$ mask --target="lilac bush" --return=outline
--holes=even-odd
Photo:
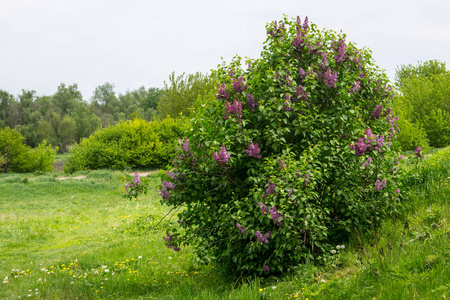
[[[283,272],[290,266],[309,260],[326,261],[336,244],[344,244],[356,227],[360,231],[376,229],[383,218],[396,211],[398,204],[398,157],[393,142],[399,130],[397,120],[389,108],[392,92],[387,76],[375,66],[369,50],[359,49],[342,34],[318,29],[315,25],[299,17],[294,20],[285,19],[267,25],[267,38],[260,58],[246,61],[245,67],[241,67],[241,59],[237,56],[229,65],[223,64],[215,71],[218,81],[216,96],[207,99],[199,108],[185,139],[179,141],[178,153],[161,184],[162,201],[171,206],[180,208],[178,215],[181,230],[172,227],[168,247],[179,250],[184,243],[193,245],[200,261],[213,262],[231,272],[251,274],[271,274]]]

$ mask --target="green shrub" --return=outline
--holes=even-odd
[[[178,215],[182,230],[172,228],[165,238],[167,247],[177,250],[184,244],[193,244],[201,261],[206,262],[214,260],[231,273],[264,274],[285,272],[290,266],[309,260],[327,261],[337,245],[345,244],[356,227],[361,231],[375,229],[385,216],[395,211],[398,204],[397,176],[398,153],[392,149],[392,142],[398,130],[396,120],[387,106],[392,100],[392,90],[388,85],[388,77],[375,66],[368,49],[359,49],[352,43],[347,43],[344,35],[328,31],[319,31],[313,23],[285,20],[269,24],[267,28],[268,35],[261,58],[247,61],[248,69],[241,68],[239,56],[231,64],[219,66],[217,73],[219,80],[216,96],[199,108],[185,139],[180,142],[176,160],[163,179],[160,192],[165,204],[186,208]]]
[[[32,149],[25,145],[25,138],[17,131],[8,128],[4,128],[0,130],[0,172],[14,172],[21,173],[39,171],[48,172],[52,171],[56,151],[51,150],[51,145],[47,145],[45,141],[35,149]]]
[[[415,150],[417,146],[421,146],[424,151],[428,148],[429,142],[427,135],[424,129],[420,125],[413,123],[411,123],[408,119],[404,118],[400,118],[398,122],[400,129],[401,129],[397,137],[397,141],[403,150]]]
[[[64,168],[65,172],[72,173],[76,171],[90,169],[118,169],[122,170],[126,168],[154,168],[163,166],[168,163],[170,158],[174,154],[177,140],[186,127],[187,123],[184,119],[175,120],[168,118],[161,122],[147,122],[141,119],[136,119],[132,121],[123,122],[97,131],[88,138],[83,139],[81,143],[72,149],[72,155],[66,163]]]

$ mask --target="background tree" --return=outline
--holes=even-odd
[[[213,75],[204,75],[198,72],[196,73],[187,75],[183,74],[176,77],[174,72],[169,76],[169,84],[166,83],[160,94],[158,106],[158,112],[161,118],[165,118],[169,115],[175,119],[181,115],[189,117],[191,113],[190,109],[192,108],[198,97],[205,97],[211,91],[215,89],[216,85],[216,81]]]
[[[406,83],[415,78],[422,79],[420,78],[430,77],[434,75],[444,74],[448,73],[445,62],[441,62],[437,60],[429,60],[424,62],[420,62],[415,66],[410,64],[406,65],[401,65],[396,68],[396,73],[394,78],[397,85],[400,89],[404,88]]]
[[[423,63],[419,63],[416,67],[410,65],[406,66],[400,66],[397,70],[396,78],[397,80],[398,92],[393,102],[393,108],[394,112],[400,115],[399,123],[401,130],[398,138],[404,150],[413,150],[419,145],[423,146],[427,139],[432,147],[442,147],[450,144],[450,99],[450,72],[446,71],[445,63],[434,60]]]

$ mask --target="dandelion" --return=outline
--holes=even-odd
[[[173,257],[169,256],[168,259],[171,260],[172,258]]]
[[[276,288],[276,286],[272,286],[272,289],[275,290]]]
[[[142,259],[142,256],[138,256],[138,259]]]
[[[331,250],[332,255],[333,254],[336,254],[336,250],[332,249],[334,250]]]

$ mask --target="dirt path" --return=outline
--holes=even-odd
[[[136,173],[141,177],[145,177],[151,174],[158,172],[158,170],[154,170],[156,171],[152,171],[136,172],[127,173],[130,175],[135,175]],[[83,179],[87,177],[84,175],[79,175],[81,176],[69,177],[60,177],[54,178],[57,180],[77,179]]]

